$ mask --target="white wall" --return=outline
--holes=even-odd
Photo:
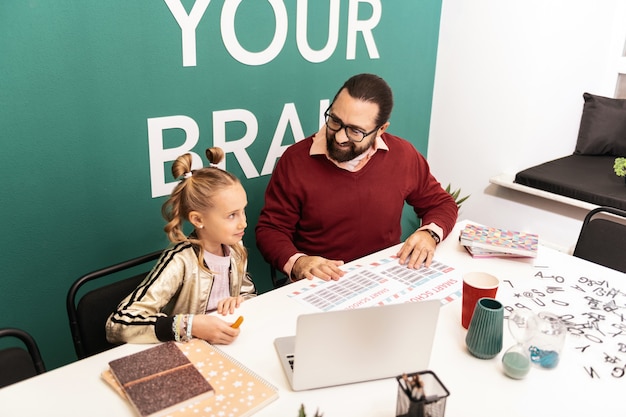
[[[583,103],[582,95],[584,91],[610,97],[614,95],[618,64],[624,45],[626,22],[626,0],[443,0],[440,34],[428,153],[432,171],[444,186],[449,183],[471,197],[462,206],[459,217],[498,227],[537,232],[543,241],[563,250],[571,250],[576,242],[585,210],[489,184],[489,178],[500,173],[514,173],[534,165],[572,153],[575,146]]]

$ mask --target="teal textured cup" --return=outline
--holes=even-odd
[[[470,323],[466,337],[466,344],[469,351],[473,356],[482,359],[489,359],[494,357],[502,350],[503,338],[503,324],[504,312],[503,305],[498,301],[492,298],[481,298],[477,303]]]

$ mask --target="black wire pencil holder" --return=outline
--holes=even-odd
[[[450,393],[433,372],[428,370],[419,372],[397,376],[398,386],[396,413],[396,417],[443,417],[445,413],[446,400]]]

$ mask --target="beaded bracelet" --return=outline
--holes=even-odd
[[[186,340],[186,334],[188,315],[181,315],[182,317],[180,331],[180,338],[179,342],[185,342]]]
[[[174,340],[177,342],[186,342],[192,338],[192,330],[193,314],[185,315],[187,314],[179,314],[174,317],[172,324],[172,329],[174,336]]]
[[[181,315],[177,315],[173,317],[172,326],[172,331],[174,335],[174,340],[176,341],[180,341],[180,325]]]
[[[189,313],[188,318],[186,332],[186,341],[188,341],[192,339],[192,326],[194,315]]]

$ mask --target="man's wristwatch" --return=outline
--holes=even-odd
[[[433,231],[429,229],[423,229],[428,232],[435,241],[437,245],[438,244],[439,244],[441,240],[439,236]]]

